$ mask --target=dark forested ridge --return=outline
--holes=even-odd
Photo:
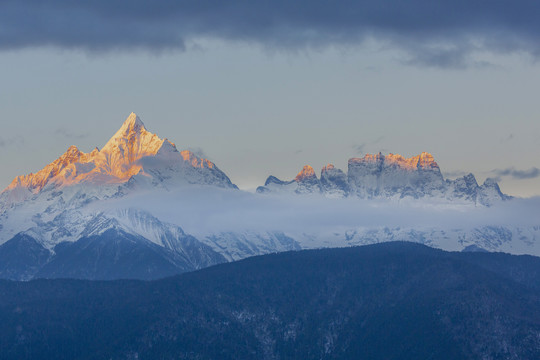
[[[134,235],[118,229],[110,229],[100,234],[82,238],[74,242],[62,242],[55,246],[53,252],[47,249],[31,236],[20,233],[0,246],[0,279],[19,280],[26,280],[42,278],[65,278],[97,280],[134,279],[149,280],[163,278],[225,262],[225,258],[192,236],[182,233],[181,241],[173,244],[178,251],[174,251],[163,246],[158,245],[140,236]]]
[[[540,258],[486,253],[448,253],[412,243],[385,243],[363,247],[292,252],[255,257],[157,281],[118,280],[109,282],[76,280],[35,280],[28,282],[0,281],[0,359],[333,359],[540,359]]]

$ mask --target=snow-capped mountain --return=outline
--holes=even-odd
[[[321,193],[322,189],[321,184],[315,173],[314,169],[307,164],[297,175],[294,180],[288,181],[282,181],[272,176],[268,177],[265,183],[265,187],[259,187],[256,192],[262,193],[274,191],[284,191],[293,192],[299,194],[306,194]]]
[[[130,193],[153,191],[158,188],[168,190],[189,185],[196,185],[238,189],[213,162],[198,157],[189,150],[179,152],[173,143],[148,131],[138,116],[132,113],[125,121],[120,128],[101,150],[95,148],[91,153],[83,153],[76,146],[72,146],[60,157],[36,173],[16,177],[12,182],[0,195],[0,243],[33,224],[45,222],[67,211],[77,210],[95,201],[125,196]]]
[[[322,191],[329,197],[345,197],[349,195],[350,189],[348,181],[347,176],[342,170],[335,168],[333,164],[328,164],[322,168],[321,172],[320,181]]]
[[[409,159],[397,154],[384,155],[380,153],[375,155],[368,154],[361,158],[351,158],[348,162],[348,174],[330,164],[322,168],[319,180],[312,167],[308,165],[291,181],[283,181],[273,176],[269,176],[264,185],[256,189],[258,193],[271,193],[322,194],[328,197],[346,197],[351,196],[363,199],[397,199],[410,197],[416,199],[425,197],[469,201],[475,204],[489,206],[498,201],[506,200],[510,197],[500,191],[498,184],[491,179],[487,179],[483,185],[479,186],[473,174],[469,174],[455,180],[444,179],[438,165],[431,154],[424,152]]]
[[[137,114],[131,113],[119,129],[100,151],[97,147],[90,153],[81,152],[76,146],[69,147],[67,151],[56,160],[36,173],[16,177],[2,194],[2,200],[10,202],[19,202],[36,194],[80,184],[94,186],[130,184],[130,185],[146,183],[155,186],[162,186],[166,187],[187,184],[196,184],[211,185],[229,188],[237,188],[231,182],[229,178],[209,160],[199,158],[190,151],[186,150],[179,152],[174,144],[167,139],[162,139],[147,130]]]
[[[323,168],[319,178],[311,166],[305,166],[293,180],[282,181],[272,176],[254,194],[239,190],[215,164],[188,151],[178,151],[174,143],[148,131],[140,119],[133,112],[103,148],[86,153],[73,146],[57,159],[36,173],[16,177],[0,195],[0,278],[25,279],[40,277],[73,277],[95,279],[134,278],[151,279],[262,254],[302,249],[359,245],[392,240],[413,241],[448,250],[482,250],[540,255],[540,224],[536,221],[508,221],[502,205],[517,202],[501,192],[497,184],[489,179],[481,186],[471,174],[455,180],[444,179],[434,158],[427,153],[407,159],[399,155],[372,155],[350,159],[347,173],[329,164]],[[457,214],[464,214],[456,221],[448,221]]]

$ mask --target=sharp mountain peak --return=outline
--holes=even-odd
[[[217,169],[213,163],[205,159],[201,159],[191,152],[184,151],[179,153],[174,143],[147,130],[143,122],[133,111],[123,123],[119,129],[100,150],[96,147],[92,152],[88,153],[81,152],[74,144],[59,158],[36,173],[16,177],[5,191],[16,188],[26,188],[34,193],[39,192],[50,183],[56,186],[71,185],[81,183],[99,184],[122,183],[127,182],[131,177],[141,174],[148,177],[153,177],[144,170],[156,170],[156,167],[164,166],[168,169],[176,168],[176,174],[170,176],[177,177],[186,177],[185,166],[203,169],[208,169],[220,173],[218,177],[223,179],[226,187],[233,186],[227,176]],[[190,179],[187,183],[198,183],[206,180]],[[196,174],[189,174],[192,178],[197,176]],[[205,177],[200,173],[198,177]]]

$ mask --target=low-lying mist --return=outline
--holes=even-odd
[[[151,192],[134,194],[121,199],[102,201],[91,206],[97,211],[114,208],[132,208],[141,209],[149,212],[161,220],[179,225],[188,233],[201,234],[229,231],[303,231],[314,232],[332,229],[342,229],[364,227],[391,227],[461,229],[482,226],[540,226],[540,197],[528,198],[516,198],[498,203],[491,207],[477,206],[470,202],[457,203],[444,200],[425,199],[370,200],[355,198],[334,199],[321,196],[255,194],[243,191],[194,186],[172,191]]]

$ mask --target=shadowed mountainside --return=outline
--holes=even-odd
[[[540,357],[540,258],[486,253],[449,253],[416,244],[396,242],[351,248],[299,251],[255,257],[157,281],[124,281],[38,280],[23,282],[0,281],[0,359],[106,359],[158,358],[163,359],[345,359],[358,358],[381,359],[536,359]]]

